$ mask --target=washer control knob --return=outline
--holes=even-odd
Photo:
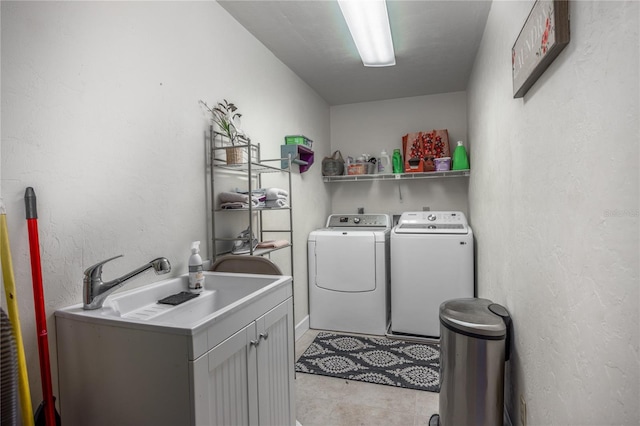
[[[359,224],[361,220],[359,217],[355,217],[354,216],[353,221],[355,224]]]
[[[430,221],[435,221],[436,219],[436,215],[432,214],[429,214],[427,218]]]

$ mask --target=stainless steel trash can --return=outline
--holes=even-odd
[[[505,363],[509,358],[509,351],[512,329],[509,313],[504,307],[486,299],[471,298],[450,300],[441,304],[439,312],[441,337],[440,344],[440,377],[441,385],[439,401],[439,426],[490,426],[503,425],[504,374]]]

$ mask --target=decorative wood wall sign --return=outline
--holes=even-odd
[[[537,0],[532,9],[525,23],[512,48],[512,73],[514,98],[522,98],[531,87],[569,42],[570,38],[568,4],[568,0]]]

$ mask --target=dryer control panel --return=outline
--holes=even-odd
[[[329,216],[326,226],[328,228],[344,227],[381,228],[391,228],[391,219],[389,215],[385,214],[334,214]]]
[[[456,211],[422,211],[418,212],[406,212],[401,215],[397,225],[393,231],[397,233],[430,233],[453,234],[464,234],[468,233],[468,224],[465,216],[462,212]]]

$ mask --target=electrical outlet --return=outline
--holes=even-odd
[[[422,211],[430,211],[430,207],[426,206],[423,206],[422,209]]]
[[[527,425],[526,416],[526,403],[525,399],[523,395],[521,395],[520,398],[520,422],[521,426],[525,426]]]

